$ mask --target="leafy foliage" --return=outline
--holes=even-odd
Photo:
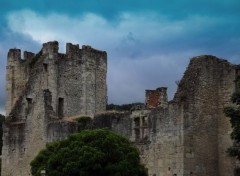
[[[3,143],[2,139],[3,131],[2,125],[5,120],[5,116],[1,114],[0,115],[0,156],[2,153],[2,147]],[[0,160],[0,176],[1,174],[1,158]]]
[[[88,130],[82,131],[82,132],[70,135],[67,139],[50,143],[46,145],[46,149],[42,150],[31,163],[31,171],[34,176],[40,176],[41,170],[45,169],[48,176],[117,176],[147,176],[147,172],[143,165],[140,164],[140,160],[138,150],[125,138],[109,130],[105,129],[97,129],[92,131]]]
[[[33,67],[35,63],[39,60],[42,55],[42,50],[40,50],[35,56],[35,58],[34,56],[29,64],[31,68]]]
[[[237,86],[237,91],[232,95],[231,100],[235,105],[235,106],[225,108],[224,111],[226,116],[230,118],[230,122],[233,130],[231,134],[231,137],[234,142],[233,146],[229,148],[228,147],[227,154],[228,152],[230,156],[235,157],[239,160],[240,160],[240,91],[240,77],[236,77],[238,78],[235,81],[235,82]]]
[[[83,116],[76,119],[76,120],[78,123],[78,130],[80,131],[88,129],[92,129],[93,125],[92,118],[87,116]]]

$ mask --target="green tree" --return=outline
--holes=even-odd
[[[236,80],[235,79],[237,89],[235,93],[232,95],[231,100],[231,102],[235,105],[224,109],[225,115],[230,118],[230,122],[233,130],[232,129],[231,137],[234,142],[233,146],[229,147],[227,151],[228,152],[230,156],[235,157],[239,160],[240,160],[240,76],[238,76]]]
[[[97,129],[93,130],[87,130],[77,133],[70,135],[67,139],[46,144],[46,149],[42,150],[31,163],[31,171],[34,176],[40,176],[41,170],[46,170],[47,176],[147,176],[147,172],[143,165],[140,164],[139,152],[129,140],[109,130],[105,129]]]
[[[81,116],[83,117],[80,117],[74,120],[77,121],[78,125],[78,131],[84,131],[82,130],[92,129],[93,127],[93,121],[91,117],[85,116]]]

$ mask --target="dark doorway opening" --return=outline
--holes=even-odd
[[[63,98],[59,98],[58,103],[58,117],[61,118],[64,116],[64,99]]]

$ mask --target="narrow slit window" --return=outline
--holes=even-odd
[[[136,118],[134,118],[135,133],[135,140],[138,141],[140,140],[140,118],[138,117]]]
[[[44,63],[43,64],[44,72],[48,72],[48,64]]]
[[[29,113],[32,107],[32,98],[26,98],[27,102],[27,113]]]
[[[58,105],[58,117],[61,118],[64,116],[64,99],[63,98],[59,98]]]

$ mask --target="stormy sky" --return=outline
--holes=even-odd
[[[65,52],[65,43],[69,42],[82,45],[90,45],[95,48],[107,51],[108,55],[108,102],[118,104],[137,102],[144,102],[145,89],[154,89],[161,86],[168,87],[168,93],[171,100],[176,90],[175,81],[181,78],[189,62],[189,59],[195,56],[209,54],[226,59],[233,63],[240,64],[240,0],[234,0],[150,0],[68,0],[23,0],[19,1],[15,0],[0,0],[0,113],[4,113],[5,99],[5,86],[7,51],[11,48],[19,48],[23,51],[27,50],[37,53],[41,48],[43,42],[55,40],[59,41],[60,45],[60,52]]]

